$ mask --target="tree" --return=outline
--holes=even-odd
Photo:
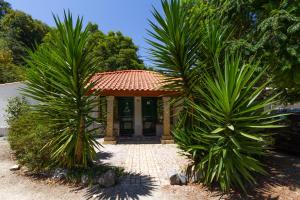
[[[94,24],[89,22],[86,29],[90,32],[88,41],[88,45],[92,50],[93,55],[97,61],[98,71],[110,71],[126,69],[144,69],[143,61],[139,59],[137,54],[138,48],[134,44],[131,38],[123,36],[122,32],[110,32],[106,35],[99,29],[97,24]],[[53,29],[44,39],[44,42],[47,43],[51,40],[53,34],[57,34],[57,30]]]
[[[26,95],[36,100],[38,103],[35,107],[36,111],[51,122],[50,124],[54,124],[51,130],[55,132],[54,136],[49,142],[47,147],[51,149],[51,156],[59,164],[71,168],[75,167],[84,168],[92,164],[98,143],[92,135],[93,130],[88,130],[88,128],[95,119],[90,116],[91,111],[98,103],[94,92],[91,90],[94,84],[91,78],[97,70],[97,63],[88,44],[88,40],[90,33],[87,28],[83,28],[82,19],[78,18],[73,26],[73,19],[71,13],[65,14],[63,23],[58,17],[54,17],[57,28],[56,34],[52,34],[49,42],[41,45],[35,52],[31,52],[27,61],[29,68],[28,73],[27,88],[23,89]]]
[[[98,29],[98,25],[90,23],[88,25],[91,35],[89,44],[93,47],[93,51],[94,55],[98,60],[99,70],[104,71],[111,71],[125,69],[144,69],[144,65],[142,60],[138,57],[137,53],[138,49],[134,44],[131,38],[125,36],[120,32],[112,32],[112,31],[107,34],[105,34]]]
[[[222,19],[223,23],[234,27],[233,32],[234,37],[231,41],[231,45],[232,49],[240,49],[243,53],[245,59],[249,60],[260,59],[265,66],[269,66],[268,75],[274,77],[272,87],[281,89],[285,102],[294,102],[300,100],[300,70],[299,72],[300,61],[299,57],[300,53],[299,37],[300,25],[300,1],[262,1],[256,0],[252,1],[242,0],[237,1],[233,0],[215,0],[211,1],[193,0],[188,0],[184,2],[190,9],[191,16],[202,18],[212,13],[216,13]]]
[[[230,41],[236,37],[236,33],[231,31],[232,26],[228,26],[218,15],[211,12],[214,8],[204,9],[208,3],[201,4],[205,17],[201,15],[190,15],[190,4],[184,4],[179,0],[162,0],[163,14],[154,9],[153,13],[155,21],[150,22],[152,29],[149,35],[153,38],[148,40],[151,46],[151,52],[156,63],[172,77],[167,86],[180,90],[180,98],[185,100],[176,126],[172,131],[175,137],[175,141],[188,157],[193,160],[193,169],[200,181],[210,186],[214,183],[218,183],[222,191],[228,191],[233,187],[244,189],[244,183],[255,183],[254,173],[266,174],[259,156],[265,155],[270,141],[264,129],[278,127],[272,124],[277,121],[277,117],[270,114],[270,110],[263,110],[267,106],[276,102],[276,96],[272,95],[268,96],[262,95],[263,91],[269,84],[271,79],[261,81],[264,77],[266,68],[259,63],[244,62],[240,52],[231,50]],[[258,69],[264,69],[258,73]]]
[[[270,2],[263,5],[264,10],[262,12],[262,16],[257,26],[257,32],[256,36],[257,43],[251,46],[252,53],[262,57],[262,61],[267,65],[272,66],[270,71],[274,77],[274,86],[282,90],[286,101],[289,102],[296,102],[300,100],[299,96],[300,92],[300,33],[300,1],[281,1],[279,2]]]
[[[0,82],[3,83],[24,80],[25,63],[23,58],[27,56],[27,48],[35,49],[36,45],[40,44],[43,38],[50,29],[48,26],[37,20],[32,19],[31,16],[24,13],[20,11],[15,11],[11,9],[9,4],[2,0],[0,3],[3,15],[1,15],[0,20],[0,49],[1,47],[0,56]]]
[[[32,19],[32,17],[20,11],[9,10],[9,12],[2,17],[0,21],[0,32],[1,30],[0,37],[7,41],[7,46],[13,53],[13,62],[16,64],[24,64],[23,57],[26,56],[26,48],[34,49],[36,45],[41,43],[43,38],[50,29],[47,25],[37,20]]]
[[[0,0],[0,18],[4,16],[11,8],[11,7],[10,3],[7,2],[3,0]]]
[[[105,71],[111,71],[125,69],[143,69],[144,67],[142,60],[139,59],[137,53],[138,49],[133,43],[131,38],[123,36],[122,32],[110,32],[106,35],[99,35],[99,42],[95,46],[93,50],[94,54],[99,60],[99,66]]]
[[[22,69],[21,69],[14,64],[13,63],[13,58],[12,51],[4,46],[1,45],[3,44],[0,39],[0,49],[1,47],[0,54],[0,82],[1,84],[4,83],[17,81],[22,79],[22,75],[23,73]]]
[[[198,51],[200,42],[199,38],[194,30],[200,23],[185,23],[188,19],[186,10],[181,7],[179,1],[173,1],[170,5],[168,1],[162,1],[162,5],[164,12],[169,14],[164,18],[154,7],[153,15],[157,23],[151,22],[150,23],[152,30],[148,30],[149,34],[153,39],[147,39],[148,43],[151,45],[150,52],[152,55],[152,60],[156,65],[161,70],[168,74],[172,79],[170,80],[169,86],[177,89],[184,97],[189,98],[192,92],[192,85],[194,84],[196,76],[195,67],[197,64],[197,59],[196,55]]]
[[[246,192],[245,184],[248,183],[252,184],[256,183],[255,178],[255,174],[267,175],[260,158],[267,155],[267,151],[272,140],[271,135],[266,133],[266,129],[280,127],[274,124],[279,116],[270,115],[270,110],[263,111],[268,106],[278,103],[276,99],[278,95],[262,96],[261,95],[266,87],[271,82],[269,80],[263,84],[258,84],[266,71],[255,73],[261,63],[243,63],[242,58],[238,55],[230,55],[226,54],[224,65],[217,63],[214,64],[213,69],[214,74],[206,73],[203,80],[204,84],[195,86],[195,89],[203,100],[201,103],[196,103],[190,100],[189,104],[193,111],[194,120],[192,129],[188,129],[179,126],[173,132],[179,147],[183,149],[194,161],[194,173],[201,177],[200,180],[204,183],[210,186],[217,181],[222,191],[226,192],[233,188],[240,188]]]

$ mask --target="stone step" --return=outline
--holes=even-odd
[[[151,136],[147,137],[119,137],[118,139],[118,143],[121,144],[145,144],[143,143],[148,144],[159,144],[160,142],[160,137],[156,136]]]

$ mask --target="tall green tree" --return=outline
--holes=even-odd
[[[274,2],[270,1],[262,6],[261,16],[258,21],[256,33],[254,37],[257,41],[250,49],[252,55],[261,56],[263,62],[267,65],[271,66],[271,72],[274,78],[273,86],[282,90],[286,101],[287,102],[296,102],[300,100],[300,33],[300,1],[280,1]],[[248,45],[250,42],[248,39]]]
[[[100,31],[94,30],[92,39],[97,42],[94,46],[93,51],[94,55],[99,59],[99,66],[101,70],[106,71],[110,71],[126,69],[144,69],[143,61],[139,58],[138,53],[138,48],[133,42],[131,38],[125,36],[120,32],[109,32],[108,34],[104,34]]]
[[[88,129],[95,119],[90,116],[92,109],[97,105],[97,101],[92,90],[94,83],[91,79],[95,72],[97,72],[97,61],[93,55],[90,46],[88,46],[88,41],[90,34],[87,27],[83,28],[82,19],[78,18],[74,23],[72,15],[65,13],[63,23],[58,17],[54,17],[57,28],[57,34],[53,34],[49,42],[41,45],[35,52],[31,52],[27,63],[30,67],[28,71],[27,86],[24,90],[26,95],[38,101],[38,105],[34,106],[37,112],[48,119],[50,124],[53,124],[52,131],[55,131],[54,137],[49,142],[47,146],[51,149],[51,154],[52,158],[62,165],[70,168],[74,167],[85,168],[92,163],[98,143],[92,135],[93,130]]]
[[[142,60],[138,57],[138,49],[135,45],[130,37],[123,36],[122,32],[109,32],[108,34],[104,34],[99,28],[97,24],[92,24],[94,23],[89,22],[86,29],[90,32],[88,42],[88,44],[92,50],[94,56],[97,60],[98,71],[112,71],[126,69],[144,69],[145,67]],[[44,42],[46,43],[52,40],[51,39],[53,34],[57,34],[57,30],[54,29],[45,37]]]
[[[147,40],[152,47],[150,48],[151,58],[158,68],[166,73],[171,77],[169,86],[177,89],[184,97],[189,98],[192,92],[192,86],[196,80],[197,74],[195,70],[197,65],[197,54],[199,50],[200,42],[198,33],[194,31],[200,24],[195,19],[194,23],[188,23],[188,14],[186,9],[182,8],[179,1],[173,1],[169,5],[169,1],[162,1],[162,5],[165,17],[154,8],[152,13],[156,21],[154,22],[150,21],[151,28],[148,32],[151,37],[152,38]]]
[[[190,15],[193,4],[182,4],[181,1],[164,1],[162,3],[164,14],[159,13],[156,9],[152,12],[155,19],[156,23],[149,21],[152,29],[148,31],[151,38],[147,40],[152,48],[150,48],[151,58],[158,68],[168,74],[174,81],[172,81],[172,87],[182,92],[183,96],[188,97],[193,93],[193,85],[201,83],[201,74],[211,68],[213,62],[221,61],[224,60],[225,51],[228,49],[227,47],[232,36],[229,26],[223,24],[221,20],[216,19],[213,14],[213,10],[206,10],[207,7],[203,7],[206,13],[204,18],[203,16]]]
[[[150,51],[152,60],[159,69],[168,75],[168,84],[164,87],[175,89],[181,93],[180,98],[175,99],[177,105],[179,105],[185,110],[185,114],[183,124],[187,128],[193,125],[193,117],[190,113],[190,106],[186,103],[194,99],[197,95],[194,90],[194,85],[203,84],[202,77],[205,72],[210,70],[213,63],[223,59],[225,50],[227,43],[231,36],[230,31],[228,31],[228,27],[224,25],[221,30],[221,25],[218,20],[213,19],[210,15],[202,18],[196,17],[190,17],[190,5],[186,6],[179,1],[166,1],[162,1],[163,14],[159,13],[155,8],[152,13],[157,23],[150,21],[151,28],[148,32],[151,37],[148,41],[151,46]],[[202,101],[198,97],[197,101]]]
[[[16,11],[11,9],[10,4],[4,1],[0,2],[2,16],[1,14],[0,19],[0,58],[0,82],[3,83],[23,80],[25,72],[25,64],[24,59],[27,55],[27,48],[34,49],[36,45],[40,44],[43,38],[50,29],[47,25],[37,20],[32,19],[30,15],[27,14],[20,11]]]
[[[9,10],[9,12],[2,17],[0,21],[0,35],[1,39],[6,41],[7,46],[13,53],[13,62],[16,64],[24,64],[23,57],[26,56],[26,48],[34,49],[36,45],[41,43],[44,36],[49,32],[50,28],[45,24],[37,20],[32,19],[30,15],[20,11]]]
[[[196,0],[186,0],[185,5],[190,8],[190,15],[199,18],[204,18],[208,15],[217,14],[224,24],[234,27],[233,32],[234,37],[231,41],[232,49],[239,49],[243,52],[244,58],[249,60],[260,59],[264,65],[269,66],[268,75],[274,77],[272,87],[281,89],[285,102],[292,102],[299,101],[300,87],[299,81],[300,73],[299,71],[300,61],[299,57],[300,53],[299,37],[300,25],[300,1],[265,1],[255,0],[251,1],[243,0],[214,0],[210,1]]]
[[[10,3],[7,2],[3,0],[0,0],[0,18],[4,16],[11,8],[11,7]]]
[[[13,57],[12,52],[10,49],[3,47],[1,49],[1,39],[0,41],[0,80],[0,84],[5,83],[17,81],[23,79],[24,70],[17,66],[11,61],[13,61]]]
[[[186,130],[186,127],[178,126],[173,132],[179,147],[185,151],[189,157],[194,160],[194,171],[192,172],[201,177],[199,180],[209,186],[215,183],[218,183],[222,191],[226,192],[233,188],[238,188],[246,191],[246,183],[255,184],[255,174],[268,175],[264,168],[264,164],[260,161],[261,157],[266,155],[272,140],[270,134],[266,133],[266,129],[281,127],[273,124],[278,121],[277,116],[270,114],[271,110],[263,110],[268,106],[278,103],[277,96],[261,96],[270,80],[267,81],[263,84],[259,84],[264,75],[265,71],[261,71],[258,75],[257,72],[260,63],[243,63],[242,58],[238,55],[230,55],[226,54],[224,64],[220,63],[214,63],[213,68],[213,73],[205,73],[203,80],[204,84],[195,86],[196,91],[203,101],[200,103],[193,101],[188,101],[194,117],[192,128]]]
[[[254,173],[266,174],[259,156],[265,155],[270,141],[264,129],[277,127],[272,124],[277,121],[276,116],[272,116],[269,110],[263,110],[267,106],[276,102],[276,96],[264,96],[263,92],[272,79],[264,79],[266,69],[262,64],[244,61],[239,52],[233,52],[231,41],[237,36],[233,29],[238,28],[233,25],[228,25],[219,17],[218,13],[214,15],[214,8],[206,9],[208,2],[204,2],[199,9],[204,11],[206,16],[190,14],[192,4],[184,4],[179,0],[162,0],[163,14],[154,9],[153,13],[155,21],[150,21],[152,29],[150,33],[151,39],[148,40],[152,47],[151,51],[154,61],[172,77],[167,86],[180,90],[180,97],[185,99],[179,119],[173,132],[176,142],[186,155],[193,160],[193,172],[200,177],[200,181],[210,186],[214,183],[218,183],[222,191],[229,191],[232,187],[244,189],[244,183],[255,183]],[[257,69],[263,69],[259,74]]]

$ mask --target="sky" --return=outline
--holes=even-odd
[[[5,0],[10,3],[13,9],[21,10],[31,15],[35,19],[37,19],[51,26],[54,26],[54,21],[52,15],[52,13],[62,16],[64,9],[69,10],[75,15],[83,16],[85,23],[92,22],[98,24],[100,30],[106,33],[109,31],[121,31],[123,34],[132,38],[134,42],[139,48],[139,55],[146,65],[153,65],[149,60],[149,55],[147,52],[148,45],[145,40],[145,38],[149,38],[146,29],[149,29],[148,19],[153,19],[151,12],[153,6],[159,10],[161,10],[160,5],[160,0]]]

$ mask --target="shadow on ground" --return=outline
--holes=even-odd
[[[259,199],[272,200],[276,200],[284,198],[285,199],[296,199],[290,194],[300,188],[300,157],[297,157],[280,153],[272,152],[270,156],[266,158],[265,162],[267,171],[268,171],[269,175],[265,177],[261,176],[257,177],[257,185],[254,187],[247,187],[248,195],[243,195],[234,193],[229,196],[229,199],[238,200],[255,200]],[[287,192],[287,194],[281,194],[280,187],[288,187],[291,192]]]
[[[85,196],[86,199],[92,199],[103,200],[101,199],[110,200],[120,200],[131,199],[136,200],[142,198],[142,197],[151,196],[153,190],[155,190],[156,186],[154,181],[152,177],[148,176],[140,175],[141,174],[128,173],[120,179],[118,184],[116,186],[108,188],[102,188],[97,185],[98,186],[92,186],[88,188],[87,187],[87,192]]]
[[[114,155],[110,152],[100,151],[101,152],[97,152],[96,155],[95,160],[99,161],[104,160],[106,160],[112,157]]]

